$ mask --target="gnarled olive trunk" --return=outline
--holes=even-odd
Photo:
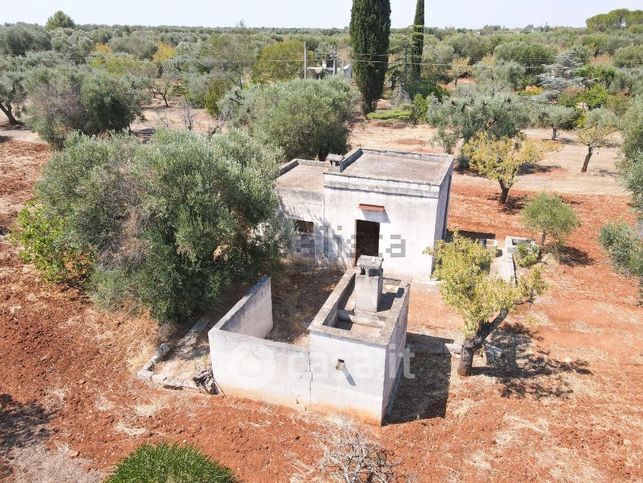
[[[459,365],[457,371],[460,376],[470,376],[472,369],[474,355],[477,350],[481,349],[486,339],[497,326],[506,318],[508,311],[503,309],[496,318],[490,322],[484,322],[480,324],[475,335],[464,339],[462,346]]]
[[[585,158],[582,168],[581,172],[584,173],[588,170],[588,165],[593,154],[593,148],[592,146],[588,146],[588,152]]]
[[[1,103],[0,104],[0,110],[4,113],[8,120],[11,125],[24,125],[24,123],[20,121],[17,120],[14,115],[13,112],[11,104],[7,104],[5,105]]]
[[[504,181],[499,181],[500,187],[501,188],[500,201],[499,199],[500,204],[506,204],[508,198],[508,194],[510,189],[510,186],[505,185]]]

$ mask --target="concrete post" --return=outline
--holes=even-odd
[[[374,313],[378,310],[380,296],[382,292],[383,284],[383,272],[382,268],[383,258],[371,256],[362,255],[357,262],[359,270],[356,276],[354,293],[355,301],[355,311],[369,312]]]

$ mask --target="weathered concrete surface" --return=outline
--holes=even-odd
[[[359,270],[356,275],[354,295],[355,303],[355,310],[377,313],[383,284],[382,258],[377,257],[361,256],[357,262]]]
[[[213,376],[220,392],[291,406],[304,406],[309,402],[310,383],[309,356],[307,348],[265,339],[273,327],[270,277],[263,277],[208,333]]]
[[[272,314],[272,301],[270,277],[264,276],[242,298],[223,318],[218,321],[214,328],[216,329],[259,338],[265,338],[269,334],[273,327]]]
[[[310,356],[313,379],[311,387],[311,406],[347,413],[369,421],[380,423],[385,417],[390,400],[394,398],[396,382],[400,376],[406,339],[410,282],[386,279],[383,297],[389,300],[379,306],[380,310],[372,314],[360,313],[360,317],[371,317],[371,323],[363,324],[355,316],[354,323],[346,326],[340,323],[340,314],[352,313],[346,306],[351,305],[353,292],[361,268],[348,270],[309,327]]]

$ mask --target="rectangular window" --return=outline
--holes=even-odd
[[[308,234],[312,235],[314,232],[314,223],[300,220],[294,220],[294,226],[296,233],[301,234]]]

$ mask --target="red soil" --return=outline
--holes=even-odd
[[[497,344],[514,352],[514,363],[481,369],[476,376],[461,380],[450,367],[458,361],[418,353],[422,368],[416,381],[403,388],[404,404],[417,409],[420,419],[390,424],[382,428],[367,428],[399,464],[396,473],[422,481],[473,480],[535,481],[544,479],[598,481],[641,480],[641,409],[643,401],[642,336],[643,311],[636,306],[636,283],[614,273],[595,239],[602,223],[628,216],[627,197],[565,196],[578,212],[582,225],[569,240],[570,250],[560,263],[551,261],[546,268],[549,291],[532,306],[518,309],[497,336]],[[32,267],[24,265],[6,239],[0,242],[0,390],[3,406],[24,406],[43,417],[45,442],[50,448],[62,442],[92,461],[94,466],[106,471],[140,443],[162,441],[189,442],[232,468],[237,476],[246,481],[285,481],[296,472],[296,461],[311,465],[321,455],[316,441],[329,427],[324,417],[232,398],[173,392],[139,382],[134,376],[137,360],[144,360],[154,340],[155,326],[148,318],[98,312],[80,293],[43,283]],[[499,239],[507,234],[528,234],[521,228],[518,210],[526,195],[514,191],[508,210],[498,206],[494,184],[470,186],[464,176],[456,176],[451,203],[450,228],[494,233]],[[28,196],[49,153],[46,147],[26,143],[0,142],[0,201],[5,204],[0,222],[6,228]],[[459,317],[444,306],[434,291],[413,287],[409,332],[444,336],[457,335]],[[0,455],[20,442],[28,444],[3,417],[0,407]]]

